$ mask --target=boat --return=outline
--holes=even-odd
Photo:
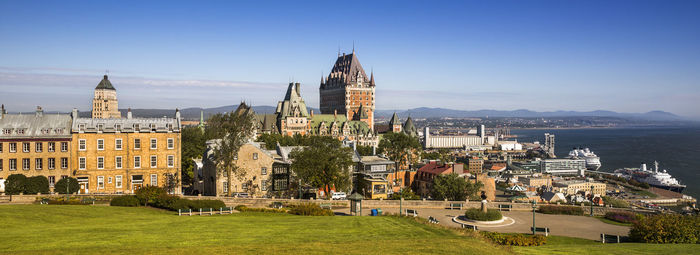
[[[601,166],[600,158],[593,152],[588,148],[583,149],[579,148],[574,148],[573,150],[569,152],[568,158],[573,159],[585,159],[586,163],[586,168],[589,170],[595,171],[599,169]]]
[[[685,189],[686,185],[681,184],[680,182],[669,174],[667,170],[659,170],[658,162],[654,161],[655,166],[653,170],[647,168],[646,164],[642,163],[640,168],[626,168],[615,170],[615,173],[620,173],[628,178],[632,178],[637,181],[649,184],[651,186],[672,191],[674,192],[681,193]]]

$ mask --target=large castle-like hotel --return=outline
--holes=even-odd
[[[290,83],[283,101],[279,101],[274,114],[256,114],[257,128],[258,133],[282,134],[291,136],[296,134],[305,135],[328,135],[343,140],[355,141],[358,145],[373,146],[378,146],[378,138],[374,131],[375,89],[375,84],[373,74],[368,77],[361,65],[354,51],[352,53],[339,55],[329,75],[321,79],[320,86],[320,114],[314,114],[313,110],[309,111],[301,95],[299,83]],[[246,104],[241,104],[239,108],[250,108]]]

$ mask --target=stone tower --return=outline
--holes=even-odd
[[[108,75],[104,75],[104,77],[94,90],[94,97],[92,107],[92,118],[100,118],[104,119],[111,118],[121,118],[121,115],[118,109],[118,102],[117,97],[116,90],[108,79]]]
[[[374,126],[375,94],[375,84],[373,74],[367,76],[354,51],[350,54],[345,54],[339,55],[329,75],[325,79],[321,78],[320,89],[320,109],[322,114],[343,114],[350,120],[356,120],[366,122],[372,130]]]
[[[392,129],[392,132],[397,133],[402,131],[402,125],[398,117],[395,111],[389,123]]]

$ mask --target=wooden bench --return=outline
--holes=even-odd
[[[511,211],[512,209],[512,205],[510,204],[499,204],[498,207],[499,211],[502,211],[507,209],[507,211]]]
[[[282,202],[273,202],[273,206],[272,207],[276,209],[281,209],[283,206]]]
[[[327,209],[332,210],[332,204],[330,203],[321,203],[320,206],[322,209]]]
[[[87,204],[89,203],[94,205],[94,204],[96,200],[97,199],[93,198],[87,197],[89,198],[84,198],[82,199],[82,203],[86,203]]]
[[[418,216],[418,212],[416,210],[412,209],[406,209],[405,211],[405,215],[407,216],[411,216],[416,217]]]
[[[428,219],[430,223],[439,224],[439,220],[438,220],[435,218],[431,216],[429,216],[429,219]]]
[[[463,208],[463,204],[461,203],[450,203],[450,207],[449,207],[451,210],[456,209],[462,210]]]
[[[629,242],[629,237],[627,236],[614,235],[601,233],[601,242],[604,243],[618,243]]]
[[[461,225],[462,228],[471,229],[475,231],[478,231],[478,227],[476,225],[462,224]]]
[[[550,231],[548,227],[537,227],[534,229],[535,233],[538,232],[542,232],[546,235],[544,236],[548,236],[548,235]],[[531,231],[533,231],[533,229],[531,226]]]

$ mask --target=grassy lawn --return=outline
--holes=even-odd
[[[584,239],[567,237],[551,236],[547,240],[547,244],[536,247],[513,247],[513,250],[521,254],[651,254],[655,255],[662,254],[700,254],[700,245],[692,244],[649,244],[633,243],[611,244],[603,244],[595,241]]]
[[[392,217],[316,217],[275,214],[248,213],[212,216],[178,216],[170,212],[148,208],[132,208],[100,206],[38,205],[0,205],[0,223],[3,235],[0,245],[0,254],[102,253],[141,254],[145,253],[178,254],[250,253],[263,254],[293,253],[300,254],[356,253],[360,254],[412,254],[421,253],[444,254],[502,254],[512,252],[506,248],[496,246],[473,236],[442,228],[431,227],[412,220]]]
[[[601,216],[594,217],[605,223],[614,225],[625,226],[631,226],[634,224],[630,223],[624,223],[615,221],[605,218]]]

